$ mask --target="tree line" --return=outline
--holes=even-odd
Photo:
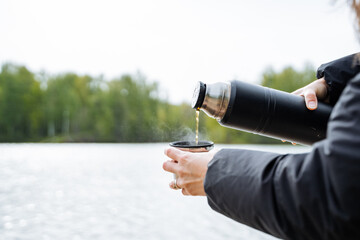
[[[186,103],[175,105],[160,97],[159,86],[158,82],[149,82],[142,74],[125,75],[108,81],[101,76],[96,77],[71,73],[67,73],[54,75],[34,73],[24,66],[3,63],[0,74],[0,142],[167,142],[186,139],[191,140],[195,138],[195,111]],[[277,143],[278,141],[268,138],[222,127],[213,119],[201,114],[200,119],[200,139],[207,139],[219,143]],[[262,85],[290,92],[303,86],[314,80],[315,72],[311,66],[307,66],[299,71],[291,67],[285,68],[278,72],[270,68],[264,71],[261,82]]]

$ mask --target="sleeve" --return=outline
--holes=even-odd
[[[360,67],[358,54],[353,54],[321,65],[317,71],[317,79],[324,77],[329,87],[330,103],[334,106],[342,92],[349,80],[353,78],[356,74],[360,72]]]
[[[209,205],[216,211],[229,217],[241,223],[284,239],[360,239],[360,95],[360,74],[351,80],[348,84],[331,114],[328,126],[327,138],[315,144],[310,153],[284,155],[259,151],[226,149],[219,151],[209,163],[204,185]]]

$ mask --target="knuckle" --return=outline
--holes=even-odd
[[[186,162],[190,161],[188,160],[191,159],[191,153],[187,152],[182,152],[181,156],[179,156],[180,161]]]
[[[183,154],[183,155],[179,157],[179,160],[182,162],[187,162],[189,158],[188,154],[187,153]]]
[[[180,187],[184,188],[185,186],[184,187],[184,182],[180,177],[177,181],[177,185]]]
[[[183,177],[185,173],[184,169],[181,167],[180,167],[177,172],[177,173],[179,177]]]
[[[190,174],[189,170],[185,167],[179,167],[177,170],[177,172],[180,177],[184,177],[189,175]]]
[[[316,96],[312,95],[308,95],[310,96],[306,96],[306,100],[308,101],[312,101],[316,100]]]
[[[313,99],[316,98],[316,94],[315,91],[311,90],[307,90],[304,95],[305,95],[305,97],[309,99]]]

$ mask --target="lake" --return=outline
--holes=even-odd
[[[114,239],[208,239],[276,239],[268,235],[231,220],[213,211],[208,205],[205,197],[195,197],[183,196],[180,191],[171,190],[168,185],[173,175],[162,170],[162,164],[166,159],[163,153],[166,143],[156,144],[0,144],[0,239],[31,239],[42,240],[59,239],[63,240]],[[284,153],[309,151],[309,148],[285,144],[280,146],[240,145],[217,145],[216,148],[228,147],[258,149]]]

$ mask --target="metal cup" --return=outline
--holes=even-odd
[[[198,141],[198,143],[197,143],[194,141],[174,141],[176,142],[171,142],[169,145],[172,147],[178,148],[179,150],[197,153],[204,152],[208,152],[212,149],[214,148],[214,143],[210,141]],[[177,175],[175,174],[174,174],[173,175],[176,184]]]

